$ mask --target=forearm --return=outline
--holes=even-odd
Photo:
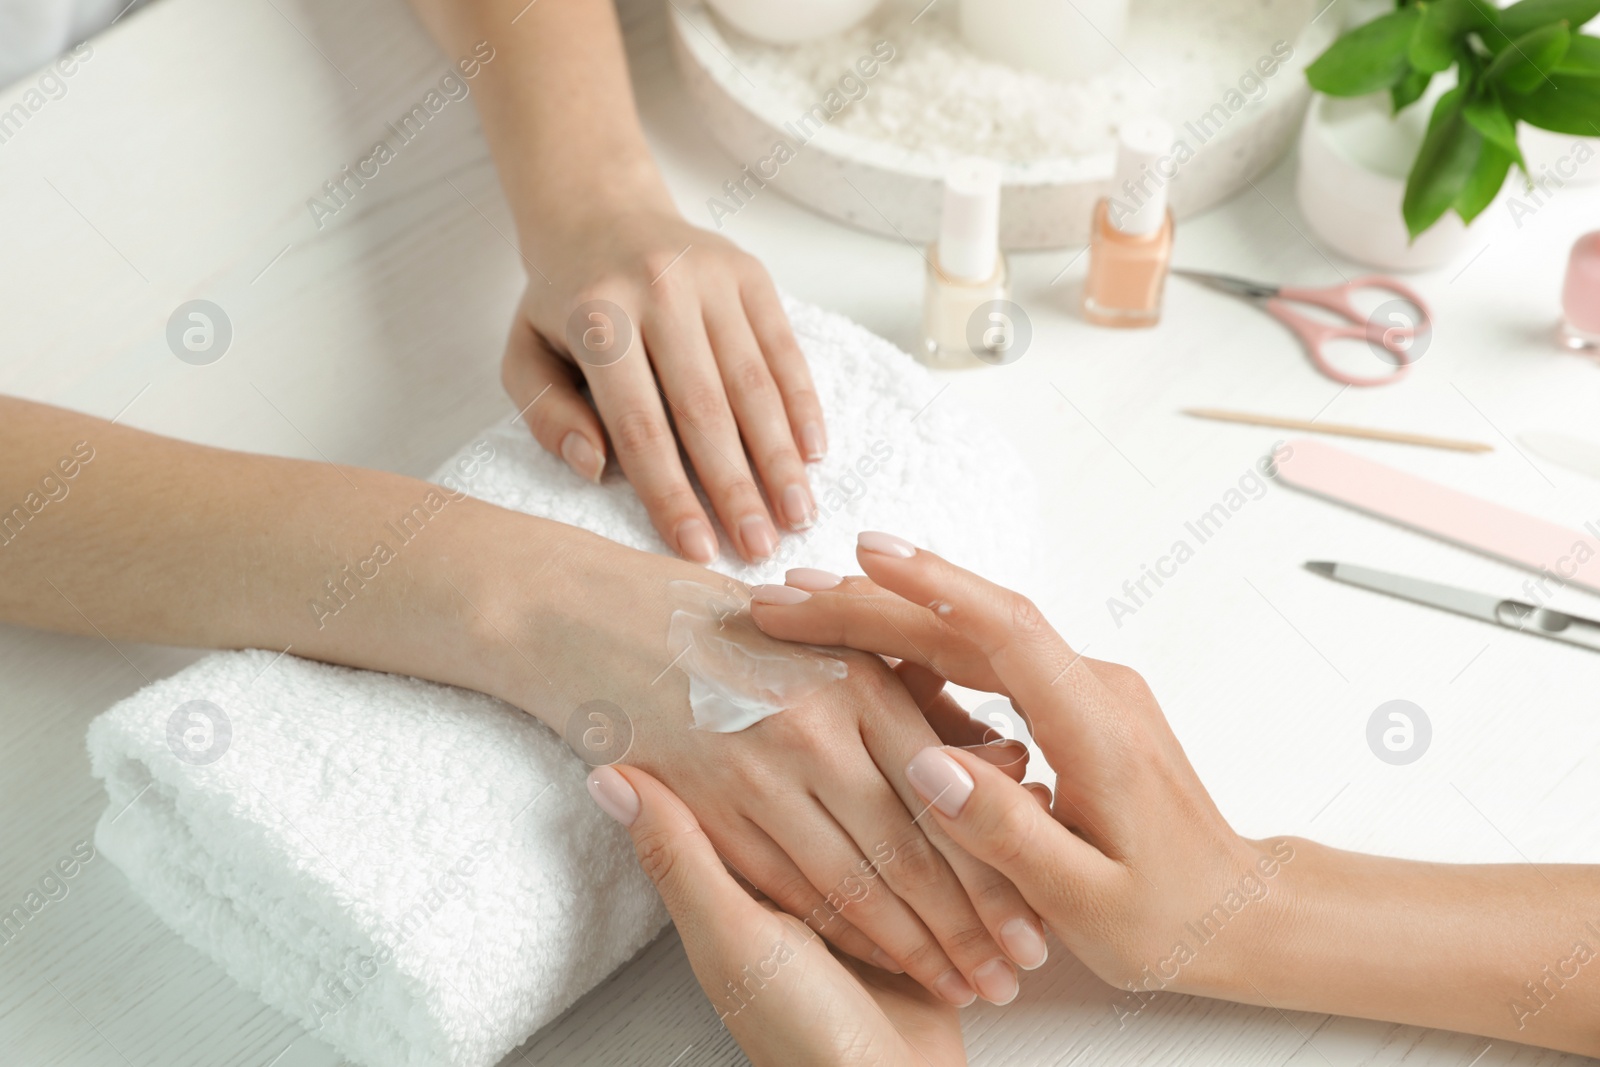
[[[557,222],[564,224],[591,210],[672,210],[672,203],[646,144],[634,105],[619,26],[611,0],[412,0],[423,22],[448,56],[465,55],[484,40],[495,52],[473,83],[473,96],[526,252],[542,249],[541,237]]]
[[[540,573],[557,553],[575,570],[598,539],[559,524],[521,516],[429,483],[389,473],[207,448],[154,435],[55,408],[0,397],[0,617],[9,622],[121,640],[216,648],[261,647],[352,666],[404,673],[507,695],[514,687],[509,664],[540,649],[508,650],[492,619],[503,614],[508,571],[527,592],[524,617],[557,614],[567,582]]]
[[[1444,865],[1362,855],[1294,839],[1295,859],[1284,865],[1273,924],[1259,926],[1261,938],[1240,967],[1232,998],[1279,1008],[1328,1012],[1453,1030],[1593,1055],[1600,1054],[1600,867],[1560,865]]]

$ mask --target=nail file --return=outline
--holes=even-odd
[[[1590,521],[1582,532],[1444,486],[1308,438],[1298,438],[1279,450],[1276,462],[1277,476],[1285,484],[1497,559],[1600,592],[1600,524]]]
[[[1578,438],[1556,433],[1534,432],[1520,435],[1521,442],[1537,455],[1577,472],[1600,480],[1600,445]]]

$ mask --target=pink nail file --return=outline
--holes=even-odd
[[[1285,484],[1489,556],[1600,593],[1600,523],[1587,522],[1584,533],[1420,478],[1311,439],[1293,439],[1279,454],[1292,449],[1292,453],[1276,461],[1278,476]]]

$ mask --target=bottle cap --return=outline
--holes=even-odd
[[[1176,139],[1174,129],[1169,123],[1157,118],[1140,118],[1121,123],[1115,176],[1113,182],[1109,220],[1117,230],[1132,235],[1147,235],[1161,228],[1167,212],[1167,188],[1175,163],[1170,160]],[[1160,165],[1163,159],[1169,160],[1164,166]]]
[[[982,281],[994,275],[997,261],[1001,170],[998,164],[988,159],[968,157],[954,160],[946,168],[940,229],[936,252],[939,267],[948,276],[965,281]]]

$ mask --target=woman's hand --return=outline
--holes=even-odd
[[[770,279],[760,263],[717,235],[689,225],[669,203],[635,204],[595,214],[578,208],[552,214],[538,234],[544,276],[532,276],[510,334],[503,363],[503,384],[541,445],[564,458],[583,478],[598,479],[605,462],[607,436],[662,539],[683,557],[706,564],[717,556],[717,536],[687,478],[679,449],[680,442],[736,552],[748,562],[771,556],[777,547],[778,531],[810,527],[816,513],[805,462],[822,458],[826,447],[823,419],[807,366]],[[578,390],[586,382],[593,405]]]
[[[939,1066],[966,1063],[957,1011],[907,978],[832,955],[811,928],[788,915],[757,902],[730,876],[691,811],[662,784],[638,768],[601,766],[590,775],[589,790],[600,807],[630,829],[642,867],[655,884],[672,917],[699,982],[724,1023],[756,1067],[857,1064]]]
[[[1122,1010],[1138,1011],[1145,996],[1161,988],[1240,998],[1238,974],[1275,927],[1282,900],[1280,874],[1297,854],[1290,841],[1247,842],[1232,831],[1194,773],[1149,689],[1135,671],[1076,655],[1029,601],[887,534],[862,534],[858,557],[868,576],[833,581],[812,571],[797,576],[810,597],[756,588],[753,616],[764,632],[797,641],[838,641],[906,660],[959,684],[1009,694],[1056,774],[1053,803],[1047,803],[960,749],[927,748],[906,769],[916,791],[957,844],[1010,878],[1053,931],[1101,978],[1134,994]]]
[[[623,759],[662,780],[695,812],[707,836],[727,862],[760,891],[854,957],[904,971],[951,1004],[966,1005],[977,995],[1003,1004],[1018,990],[1017,967],[1037,967],[1045,955],[1042,925],[1006,879],[956,846],[928,815],[903,770],[915,753],[944,739],[963,745],[981,741],[981,731],[938,691],[942,683],[906,666],[898,678],[878,656],[840,650],[827,653],[845,663],[848,673],[742,731],[724,733],[693,727],[685,676],[666,640],[679,580],[714,586],[731,598],[743,598],[743,587],[685,562],[642,553],[575,532],[561,550],[559,568],[537,550],[506,558],[516,533],[508,528],[497,539],[501,568],[485,609],[495,624],[482,630],[500,649],[501,668],[488,688],[563,732],[571,717],[605,700],[632,742],[625,754],[609,749],[588,755],[593,764]],[[749,647],[793,651],[757,630],[740,610],[719,620],[727,633]],[[1025,748],[1015,745],[982,749],[989,765],[1009,763],[1017,774]],[[929,708],[940,729],[932,728],[907,684]],[[535,594],[546,610],[529,612]]]

